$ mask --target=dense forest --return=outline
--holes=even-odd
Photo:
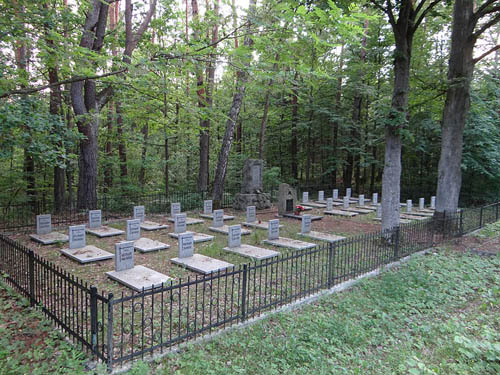
[[[209,191],[217,202],[225,191],[238,189],[243,163],[248,157],[265,159],[264,181],[266,189],[275,189],[280,182],[309,187],[352,187],[355,193],[382,192],[384,228],[396,225],[402,195],[415,198],[437,194],[438,213],[456,210],[457,205],[496,200],[500,194],[500,79],[499,74],[500,0],[368,0],[364,1],[226,0],[85,0],[0,0],[0,205],[43,199],[53,200],[56,210],[75,200],[78,208],[93,208],[98,196],[132,194],[146,192]]]

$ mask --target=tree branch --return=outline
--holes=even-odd
[[[474,65],[475,64],[492,53],[500,49],[500,45],[496,45],[486,52],[476,58],[475,57],[472,61]]]
[[[482,4],[478,10],[474,13],[474,17],[477,19],[478,19],[485,15],[485,14],[492,13],[491,9],[487,9],[488,7],[497,1],[498,0],[488,0],[483,4]],[[498,5],[497,7],[493,7],[493,9],[496,8],[498,8]]]
[[[485,31],[500,21],[500,14],[497,14],[496,16],[491,19],[486,23],[477,31],[473,34],[472,33],[472,38],[473,40],[477,40],[482,34]]]
[[[418,28],[429,11],[437,5],[441,0],[433,0],[429,5],[421,14],[416,21],[413,26],[413,32],[415,32]],[[421,0],[423,1],[419,4],[419,6],[424,4],[425,0]]]

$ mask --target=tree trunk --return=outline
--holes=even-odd
[[[128,170],[127,163],[127,153],[125,141],[124,128],[123,119],[121,111],[121,104],[119,100],[116,100],[115,103],[116,121],[117,127],[118,149],[120,168],[121,185],[123,190],[127,184]]]
[[[332,167],[331,178],[333,187],[337,187],[337,159],[338,137],[339,123],[336,118],[332,123]],[[343,63],[343,59],[344,43],[341,46],[339,66],[338,70],[337,87],[335,101],[335,115],[338,116],[340,115],[340,108],[342,93],[342,77]]]
[[[107,161],[105,166],[104,173],[104,192],[107,193],[112,188],[113,184],[113,141],[112,143],[113,135],[113,104],[111,101],[108,108],[107,125],[107,135],[105,147],[105,152]]]
[[[291,128],[291,142],[290,146],[291,166],[291,172],[292,178],[296,181],[298,181],[298,156],[297,158],[298,150],[297,130],[298,114],[298,88],[296,82],[299,73],[295,73],[294,81],[292,89],[292,94],[291,103],[292,107]]]
[[[147,121],[143,126],[142,130],[143,138],[143,142],[141,156],[141,166],[139,174],[139,183],[142,189],[144,190],[145,180],[146,170],[145,172],[146,164],[147,149],[148,135],[148,131],[149,129]]]

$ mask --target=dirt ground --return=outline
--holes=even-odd
[[[500,253],[500,237],[486,238],[472,235],[468,235],[457,239],[453,241],[453,247],[456,251],[465,252],[470,252],[475,253],[481,255],[490,256],[494,256]]]

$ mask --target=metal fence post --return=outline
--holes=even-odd
[[[334,276],[333,278],[334,265],[334,251],[335,247],[334,243],[329,243],[328,248],[328,262],[327,266],[328,284],[328,288],[331,288],[333,285]]]
[[[35,262],[33,249],[28,252],[29,260],[29,294],[30,304],[32,307],[35,306],[36,302],[35,293],[35,275],[34,264]]]
[[[107,367],[109,372],[113,371],[112,370],[113,364],[113,303],[113,295],[111,292],[108,296],[108,308],[107,339],[106,337],[107,343],[107,356],[108,354],[107,363]]]
[[[459,218],[459,236],[463,236],[464,232],[463,225],[463,209],[460,209]]]
[[[91,349],[94,354],[96,354],[97,339],[98,325],[98,318],[97,313],[98,315],[97,302],[97,288],[91,285],[90,290],[90,307],[91,339]]]
[[[400,228],[398,225],[394,230],[394,260],[397,261],[395,260],[399,259],[400,245]]]
[[[479,228],[482,228],[483,224],[483,206],[481,206],[480,211],[480,217],[479,224]]]
[[[246,303],[247,303],[246,299],[247,299],[246,293],[247,295],[247,284],[248,272],[248,268],[247,264],[243,264],[243,280],[242,291],[241,312],[241,321],[245,321],[247,312],[246,310],[247,308]]]

